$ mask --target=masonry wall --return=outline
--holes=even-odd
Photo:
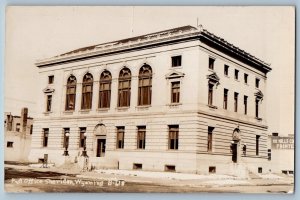
[[[30,157],[30,161],[36,161],[45,154],[49,154],[49,161],[60,164],[64,163],[63,150],[63,128],[70,128],[70,156],[74,162],[79,159],[82,151],[79,147],[79,127],[87,127],[87,149],[91,164],[99,168],[109,168],[132,169],[134,163],[142,164],[144,170],[157,171],[164,171],[166,165],[175,165],[177,172],[202,173],[208,173],[209,166],[216,166],[217,173],[232,173],[236,169],[232,163],[230,147],[233,130],[238,127],[241,131],[240,152],[243,144],[247,144],[247,153],[243,158],[241,154],[240,162],[245,164],[240,171],[245,171],[247,167],[253,171],[257,171],[258,163],[265,163],[267,157],[266,138],[265,101],[260,102],[260,120],[255,118],[254,93],[259,90],[265,93],[265,82],[266,78],[264,74],[241,62],[231,58],[197,41],[192,41],[149,49],[110,56],[106,56],[93,59],[40,68],[40,89],[39,108],[40,112],[34,127]],[[137,105],[138,75],[139,69],[144,63],[151,65],[153,72],[152,83],[152,99],[151,106],[143,107]],[[119,72],[124,66],[128,67],[132,72],[131,87],[131,100],[130,107],[123,109],[117,108],[118,80]],[[111,105],[109,109],[98,109],[99,76],[105,69],[111,72],[112,76]],[[92,110],[80,110],[81,100],[82,78],[88,71],[94,77]],[[106,141],[106,153],[104,158],[95,158],[95,139],[94,130],[97,124],[104,124],[107,130]],[[65,111],[66,89],[67,80],[71,73],[77,78],[76,106],[74,111]],[[168,150],[168,125],[179,124],[179,150]],[[146,125],[146,150],[136,150],[136,126]],[[214,86],[213,100],[214,109],[208,106],[208,81],[207,76],[216,73],[219,78],[219,85]],[[180,104],[171,104],[170,90],[172,81],[180,81]],[[116,126],[125,126],[125,140],[124,149],[116,149]],[[51,112],[45,112],[46,106],[46,94],[42,92],[47,88],[52,90],[53,101]],[[213,152],[207,152],[207,134],[208,126],[214,127],[213,138]],[[49,143],[47,148],[42,147],[42,128],[49,128]],[[171,56],[182,55],[182,67],[171,67]],[[228,110],[223,109],[223,94],[224,88],[229,89],[228,102]],[[238,107],[238,112],[233,111],[233,92],[239,92]],[[246,116],[243,112],[243,95],[248,95],[248,112]],[[255,155],[255,143],[256,135],[260,135],[259,155]],[[208,58],[212,56],[215,60],[215,65],[213,70],[208,69]],[[229,65],[229,76],[224,76],[224,64]],[[234,68],[239,70],[239,80],[234,79]],[[260,88],[255,88],[255,77],[260,78]],[[54,84],[48,84],[47,82],[50,75],[54,75]],[[244,73],[248,73],[248,85],[243,82]],[[169,78],[173,73],[177,74],[176,78]]]

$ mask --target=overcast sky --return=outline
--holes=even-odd
[[[5,112],[11,112],[15,115],[19,115],[21,107],[28,107],[30,116],[34,117],[37,111],[35,107],[37,96],[40,92],[37,88],[37,69],[34,64],[36,60],[51,57],[77,48],[154,32],[186,25],[197,26],[197,19],[204,28],[246,51],[271,64],[272,70],[268,75],[268,83],[266,96],[267,110],[267,118],[270,132],[278,132],[282,135],[293,134],[294,126],[294,50],[295,43],[294,36],[295,29],[294,12],[293,7],[197,7],[192,7],[9,7],[6,11],[6,50],[5,73]]]

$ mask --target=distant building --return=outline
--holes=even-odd
[[[294,174],[294,144],[294,136],[295,135],[291,134],[287,136],[281,136],[280,137],[278,133],[272,133],[272,135],[269,135],[269,160],[272,172],[278,173],[282,173],[292,175]]]
[[[41,160],[47,155],[48,161],[60,164],[64,162],[66,154],[75,162],[87,153],[89,164],[97,168],[112,168],[157,171],[170,171],[205,174],[213,173],[242,175],[250,171],[254,173],[269,172],[267,147],[266,98],[267,73],[272,69],[268,64],[201,27],[184,26],[172,29],[78,49],[70,52],[37,62],[36,64],[39,69],[39,83],[38,116],[35,120],[30,157],[31,162]],[[69,154],[63,153],[67,149]]]
[[[21,116],[14,116],[9,113],[5,113],[5,124],[4,122],[5,128],[4,126],[5,134],[5,144],[4,142],[5,148],[5,156],[4,161],[8,161],[27,162],[30,150],[31,142],[31,136],[33,128],[33,119],[29,117],[28,116],[28,109],[24,107],[21,111]]]

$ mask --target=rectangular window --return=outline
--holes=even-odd
[[[207,150],[208,152],[212,152],[212,148],[213,134],[214,127],[208,127],[208,131],[207,146]]]
[[[13,142],[8,141],[7,144],[7,148],[13,148]]]
[[[244,83],[247,84],[248,82],[248,74],[245,73],[244,76]]]
[[[52,99],[52,95],[47,95],[47,101],[46,112],[50,112],[51,110]]]
[[[258,135],[256,135],[256,156],[260,155],[259,154],[259,142],[260,136]]]
[[[170,59],[172,59],[172,67],[177,67],[181,66],[181,58],[183,57],[179,56],[174,56]]]
[[[224,89],[224,96],[223,105],[223,109],[227,110],[228,104],[228,89]]]
[[[70,128],[64,128],[63,131],[63,148],[64,148],[68,147],[69,143],[69,140]]]
[[[16,131],[19,132],[20,132],[20,123],[17,123],[16,126]]]
[[[229,66],[228,65],[224,65],[224,75],[227,76],[228,76],[229,68]]]
[[[213,104],[213,87],[214,85],[213,84],[209,84],[208,89],[208,105],[212,106]]]
[[[54,75],[50,75],[52,76],[48,76],[48,84],[53,84],[54,82]]]
[[[180,82],[172,82],[171,95],[171,103],[179,103],[180,101]]]
[[[235,80],[238,80],[239,78],[239,70],[235,69],[235,75],[234,73]]]
[[[271,149],[268,149],[268,160],[271,160]]]
[[[234,95],[234,112],[237,112],[238,110],[238,96],[239,94],[235,92]]]
[[[214,65],[215,59],[211,58],[209,58],[209,67],[208,65],[209,69],[214,70]]]
[[[259,118],[259,99],[256,99],[255,102],[255,114],[256,118]]]
[[[47,147],[48,146],[48,142],[49,130],[48,128],[44,128],[43,131],[43,147]]]
[[[146,133],[146,127],[144,126],[140,126],[138,127],[137,138],[137,149],[145,149],[145,145]]]
[[[30,135],[32,135],[33,131],[33,125],[30,125]]]
[[[256,88],[259,88],[260,79],[256,78],[255,80],[255,84]]]
[[[128,107],[130,106],[131,90],[131,78],[121,78],[123,79],[119,79],[119,88],[118,103],[118,107]]]
[[[177,150],[178,149],[178,145],[179,129],[179,125],[169,125],[169,149]]]
[[[86,127],[81,127],[79,128],[80,134],[79,147],[82,148],[84,148],[85,142],[85,135],[84,135],[86,132]]]
[[[117,141],[116,148],[119,149],[124,149],[124,137],[125,127],[117,127]]]
[[[99,103],[98,107],[101,108],[109,108],[110,106],[111,90],[111,80],[107,80],[109,81],[100,81],[99,99]]]
[[[248,96],[244,96],[244,114],[247,115],[247,104]]]

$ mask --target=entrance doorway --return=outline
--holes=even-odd
[[[237,163],[237,146],[239,146],[235,143],[233,144],[232,145],[232,161],[235,163]]]
[[[96,157],[103,157],[105,156],[106,140],[107,139],[97,139],[97,146]]]

